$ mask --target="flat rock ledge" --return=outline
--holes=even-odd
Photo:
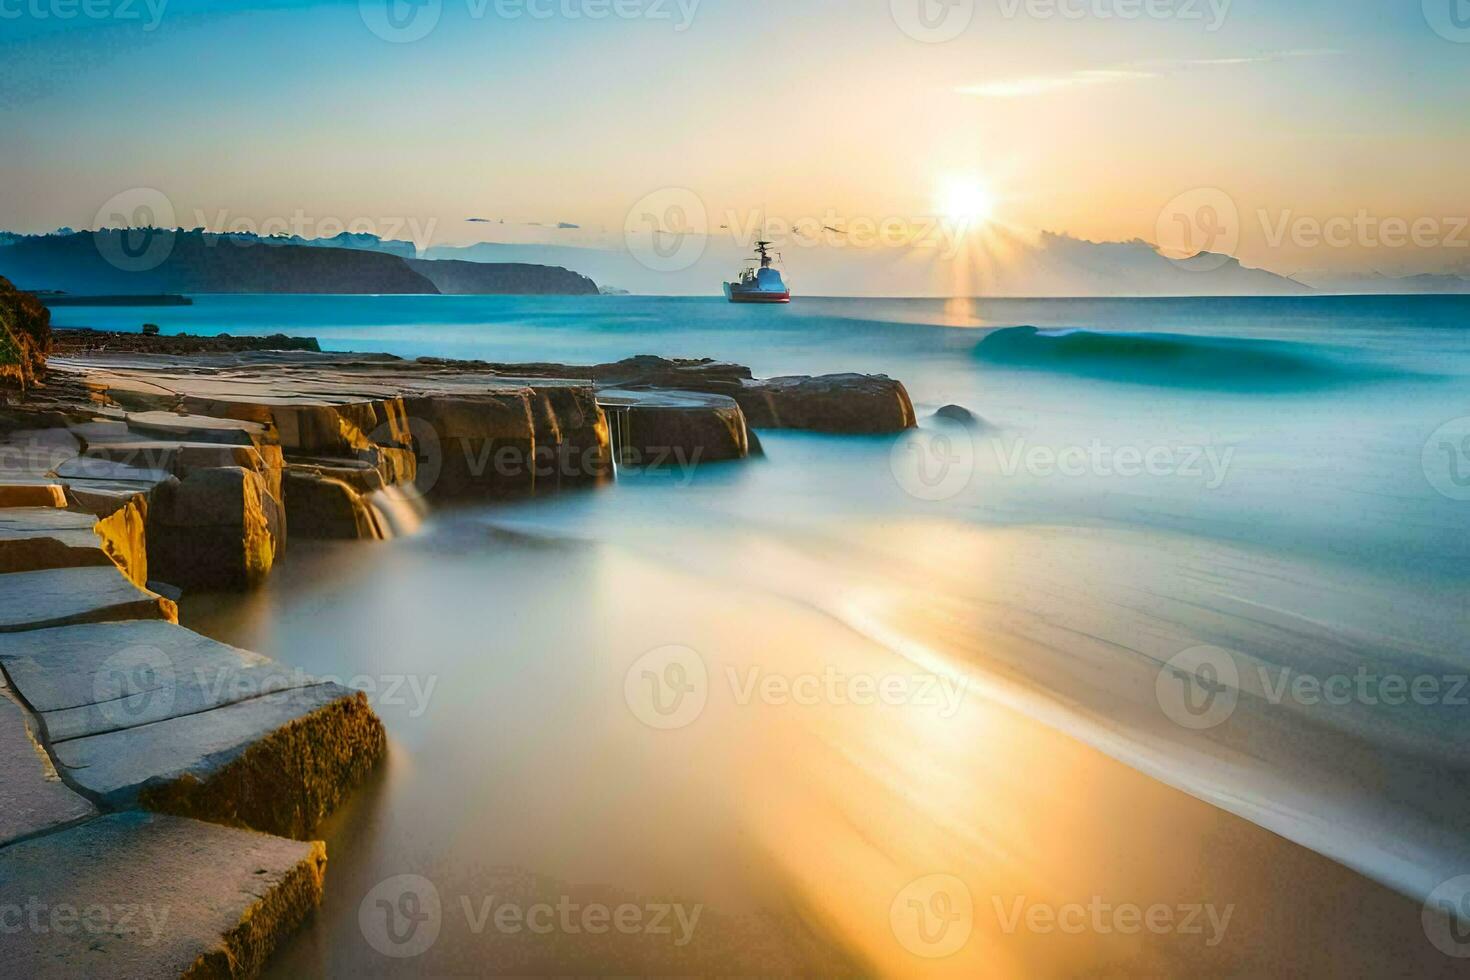
[[[83,624],[0,636],[0,665],[16,693],[34,711],[56,767],[71,785],[104,809],[146,808],[293,837],[304,838],[371,772],[386,751],[385,732],[362,693],[320,681],[255,654],[213,641],[164,620]]]
[[[741,459],[761,451],[754,428],[791,428],[846,434],[896,433],[916,424],[912,404],[902,384],[883,375],[846,374],[755,379],[748,368],[720,362],[643,356],[597,365],[511,364],[285,350],[245,350],[205,345],[195,354],[163,353],[176,348],[144,340],[136,350],[79,351],[50,359],[51,415],[73,413],[63,433],[73,446],[47,445],[56,459],[14,475],[12,486],[60,486],[71,503],[105,518],[126,505],[134,511],[116,532],[124,552],[134,526],[145,527],[150,567],[138,583],[153,579],[186,589],[245,589],[262,582],[285,551],[287,530],[302,538],[371,539],[392,536],[396,521],[384,492],[399,489],[420,500],[494,499],[606,483],[622,468],[699,465]],[[14,490],[16,500],[36,500],[49,489]]]
[[[177,623],[177,607],[171,600],[135,586],[115,566],[50,569],[9,574],[0,579],[0,635],[81,623],[149,619]]]
[[[386,734],[363,694],[306,675],[258,655],[207,639],[178,625],[174,602],[130,581],[121,565],[146,559],[146,541],[135,542],[139,555],[113,554],[106,549],[107,522],[131,511],[131,490],[123,488],[124,504],[105,519],[85,510],[37,507],[0,509],[0,808],[0,975],[35,977],[250,977],[321,900],[326,862],[324,844],[307,840],[318,825],[376,766],[386,751]]]
[[[34,978],[233,978],[257,976],[274,948],[320,904],[327,860],[321,842],[299,842],[169,816],[133,812],[102,816],[49,835],[0,847],[0,913],[7,921],[0,933],[0,967],[7,976]]]

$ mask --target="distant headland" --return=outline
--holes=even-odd
[[[30,290],[44,292],[47,305],[65,305],[65,294],[106,295],[112,297],[175,294],[243,293],[532,295],[597,295],[599,286],[592,279],[560,267],[519,263],[480,263],[418,259],[389,250],[370,249],[352,245],[306,244],[296,240],[189,230],[141,228],[6,237],[10,243],[0,247],[0,274]]]

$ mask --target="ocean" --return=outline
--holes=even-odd
[[[1452,966],[1424,909],[1459,903],[1470,868],[1470,297],[988,300],[799,299],[786,308],[735,307],[711,298],[199,296],[190,308],[58,308],[57,326],[317,336],[325,349],[510,361],[602,362],[641,353],[738,361],[759,375],[884,372],[908,386],[921,427],[905,437],[846,437],[764,430],[761,458],[629,474],[608,488],[433,513],[417,533],[379,544],[299,543],[264,591],[247,597],[187,596],[186,625],[369,690],[393,740],[385,773],[329,825],[329,897],[311,926],[276,959],[278,974],[788,972],[1053,976],[1404,969],[1433,973]],[[383,941],[360,912],[407,880],[435,935],[423,950]],[[580,915],[596,907],[640,909],[638,929],[597,928]],[[1125,928],[1122,908],[1172,910],[1171,928]],[[549,934],[533,928],[537,906],[577,909]]]

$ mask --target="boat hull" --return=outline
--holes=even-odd
[[[732,303],[748,303],[781,304],[790,302],[790,290],[769,290],[746,288],[736,284],[725,282],[724,287],[724,292],[728,301]]]

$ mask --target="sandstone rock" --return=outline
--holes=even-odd
[[[130,441],[90,442],[83,454],[84,458],[119,462],[143,470],[161,470],[170,474],[182,476],[187,469],[212,468],[227,466],[240,466],[258,471],[263,467],[260,457],[254,446],[225,445],[212,443],[188,443],[139,439]]]
[[[11,677],[14,687],[39,714],[51,743],[55,746],[74,739],[155,723],[290,689],[320,684],[314,678],[263,656],[216,642],[170,622],[135,621],[77,625],[17,634],[0,635],[0,664]]]
[[[147,544],[151,574],[186,589],[234,589],[254,587],[264,580],[284,546],[286,521],[284,511],[258,473],[242,467],[192,470],[181,482],[172,480],[159,486],[150,497]]]
[[[908,395],[901,383],[882,375],[837,374],[814,377],[804,376],[782,377],[747,383],[735,397],[754,428],[792,428],[846,434],[877,434],[901,431],[916,426],[915,413]]]
[[[967,427],[976,428],[985,427],[985,421],[963,406],[952,404],[947,404],[934,411],[934,417],[958,423]]]
[[[75,782],[114,808],[135,806],[295,837],[305,837],[373,770],[386,748],[385,732],[363,696],[332,684],[317,684],[231,704],[210,711],[52,745],[59,763],[74,771]]]
[[[67,506],[67,499],[64,486],[58,483],[48,482],[36,482],[32,483],[10,483],[0,484],[0,508],[31,507],[40,507],[63,508]]]
[[[127,580],[115,566],[66,568],[14,573],[0,578],[0,634],[74,624],[122,620],[161,620],[177,623],[177,608],[171,601],[140,589]]]
[[[213,641],[171,623],[110,621],[0,637],[0,662],[19,693],[40,715],[51,751],[77,785],[111,808],[146,807],[298,837],[308,833],[377,764],[385,749],[384,730],[363,696],[252,653]]]
[[[129,430],[153,437],[196,443],[216,443],[245,446],[276,445],[278,441],[272,426],[248,421],[158,411],[127,414],[126,421]]]
[[[64,428],[17,429],[0,436],[0,479],[9,484],[50,484],[58,482],[51,475],[54,468],[79,454],[82,444]]]
[[[346,483],[361,495],[383,490],[385,484],[381,471],[375,463],[362,459],[338,459],[308,456],[291,456],[287,464],[288,472],[298,474],[309,474],[339,480]]]
[[[94,531],[97,521],[92,515],[70,512],[49,507],[0,509],[0,573],[7,573],[76,567],[104,567],[112,564],[112,560],[104,550],[102,540]]]
[[[78,456],[64,462],[55,468],[54,475],[70,486],[73,481],[82,481],[127,484],[138,490],[147,490],[169,479],[171,475],[170,470],[159,468],[147,468],[95,456]]]
[[[285,487],[286,508],[288,524],[294,534],[310,539],[375,540],[383,537],[369,504],[360,493],[345,481],[292,467],[288,470]]]
[[[597,383],[621,388],[693,391],[733,396],[744,410],[748,424],[755,428],[796,428],[850,434],[887,433],[914,427],[916,417],[903,384],[882,375],[837,374],[814,377],[800,376],[755,380],[747,367],[710,360],[669,359],[643,355],[616,362],[587,367],[556,365],[518,366],[528,373],[543,371],[552,377],[592,377]]]
[[[251,445],[230,445],[211,443],[133,440],[134,441],[91,442],[81,459],[121,463],[143,471],[159,471],[184,478],[193,470],[227,467],[242,467],[257,473],[269,482],[279,482],[280,460],[279,447],[267,447],[263,450]]]
[[[592,385],[545,385],[532,388],[531,406],[535,435],[536,489],[545,489],[601,483],[612,478],[614,473],[610,433],[605,415],[598,405]]]
[[[725,396],[679,392],[656,392],[603,389],[597,395],[608,416],[614,447],[620,466],[690,467],[701,463],[744,458],[750,453],[749,435],[743,413],[735,401]]]
[[[375,441],[388,445],[406,446],[410,443],[402,399],[391,397],[358,399],[346,394],[335,400],[314,397],[309,394],[291,394],[291,385],[285,384],[280,388],[281,394],[247,395],[238,386],[233,390],[224,387],[218,394],[187,394],[180,401],[180,407],[190,413],[249,421],[275,427],[281,447],[288,453],[351,457],[359,450],[371,449]],[[380,434],[377,440],[369,439],[371,432]]]
[[[126,481],[94,480],[71,478],[65,482],[69,506],[74,509],[92,514],[99,518],[105,518],[142,499],[146,502],[146,496],[153,488],[154,484],[143,484]]]
[[[734,395],[753,374],[748,367],[709,359],[672,359],[648,355],[639,355],[616,362],[600,364],[587,369],[570,369],[575,372],[584,370],[600,384],[616,386],[701,391]]]
[[[43,912],[48,929],[0,935],[0,962],[6,975],[43,980],[80,977],[123,980],[145,977],[250,977],[259,973],[272,951],[321,901],[326,862],[323,844],[298,842],[167,816],[134,812],[104,816],[58,832],[0,849],[0,876],[7,896],[22,896]],[[75,910],[63,928],[50,928],[55,911]]]
[[[421,452],[427,450],[428,460],[420,465],[416,487],[425,496],[445,498],[500,495],[534,489],[535,481],[533,462],[537,439],[529,389],[515,387],[499,392],[427,394],[406,398],[406,410],[422,429],[416,434]]]
[[[107,513],[99,515],[93,531],[101,541],[104,552],[135,585],[146,588],[150,575],[147,544],[148,497],[142,494],[132,494]]]
[[[31,724],[28,712],[14,700],[0,678],[0,848],[17,840],[95,815],[95,809],[89,802],[62,783]]]

